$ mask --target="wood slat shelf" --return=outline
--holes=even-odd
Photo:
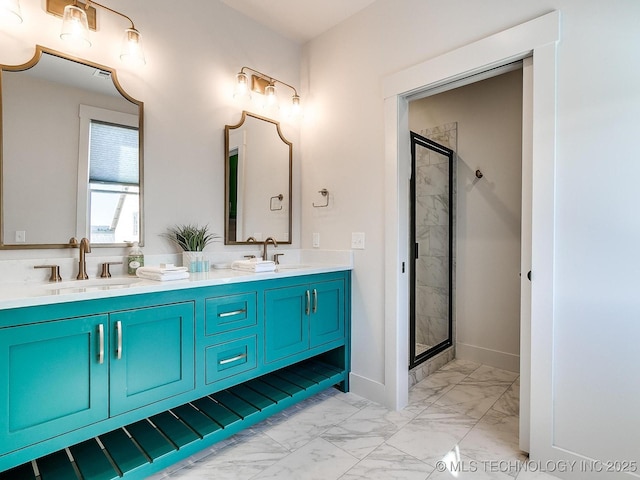
[[[64,449],[7,471],[0,473],[0,480],[111,480],[123,477],[129,479],[143,478],[193,454],[308,397],[345,380],[346,372],[338,368],[315,359],[310,359],[188,403]],[[39,474],[34,473],[34,463]]]

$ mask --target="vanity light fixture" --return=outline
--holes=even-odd
[[[241,96],[245,95],[251,91],[264,95],[266,98],[267,105],[274,105],[277,101],[276,83],[281,84],[291,89],[293,92],[291,103],[291,110],[293,114],[297,114],[301,111],[300,97],[294,87],[282,81],[253,69],[249,67],[244,66],[236,76],[236,87],[234,96]],[[245,70],[252,72],[251,79],[251,84],[249,87],[249,78]]]
[[[89,28],[96,30],[96,13],[95,6],[120,16],[130,22],[131,26],[125,30],[122,42],[120,57],[122,61],[143,65],[146,63],[142,45],[141,33],[136,29],[132,19],[117,11],[91,0],[86,0],[86,5],[76,0],[47,0],[46,7],[48,12],[63,18],[63,24],[60,37],[64,40],[69,41],[85,46],[92,46],[89,37]]]
[[[7,23],[17,24],[22,23],[23,19],[22,19],[20,7],[19,0],[0,0],[0,24]]]

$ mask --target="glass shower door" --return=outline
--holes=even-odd
[[[410,294],[410,369],[452,345],[452,329],[453,213],[453,150],[441,145],[411,131],[412,173],[410,185],[411,197]]]

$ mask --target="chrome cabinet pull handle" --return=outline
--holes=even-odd
[[[309,315],[310,313],[310,293],[308,289],[305,293],[306,298],[306,302],[305,311],[306,315]]]
[[[219,313],[218,312],[218,317],[221,318],[232,316],[240,314],[246,313],[246,309],[240,309],[242,310],[237,310],[229,312]]]
[[[116,325],[117,344],[116,349],[116,359],[119,359],[118,360],[122,358],[122,335],[122,322],[117,320]]]
[[[314,301],[313,306],[313,310],[312,310],[314,314],[317,312],[318,302],[318,297],[317,290],[315,289],[313,289],[313,299]]]
[[[98,327],[99,346],[98,359],[98,363],[103,365],[104,361],[104,328],[103,324],[99,324]]]
[[[247,358],[247,354],[241,354],[234,357],[219,361],[219,365],[222,365],[234,362],[243,358]]]

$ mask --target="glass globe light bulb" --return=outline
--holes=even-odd
[[[121,53],[120,57],[122,61],[133,64],[141,65],[145,65],[146,61],[143,50],[141,34],[134,28],[126,29],[123,39]]]
[[[60,38],[81,47],[88,47],[92,45],[89,39],[89,30],[86,12],[81,8],[75,5],[69,5],[65,6],[63,16],[63,23]]]
[[[23,20],[21,14],[20,6],[18,0],[0,0],[0,24],[20,24]]]

